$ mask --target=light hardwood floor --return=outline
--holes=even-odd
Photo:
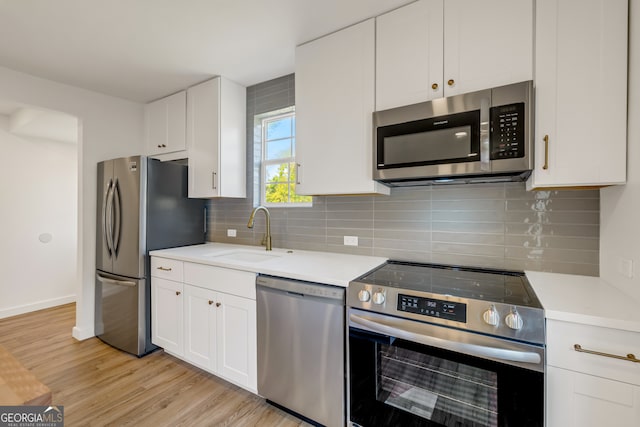
[[[0,344],[10,352],[42,382],[52,389],[54,405],[64,405],[65,426],[273,426],[284,427],[308,425],[296,418],[267,404],[263,399],[171,356],[160,350],[140,359],[115,349],[95,338],[79,342],[71,337],[71,330],[75,322],[75,303],[0,320]]]

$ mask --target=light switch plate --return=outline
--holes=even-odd
[[[358,246],[358,237],[356,236],[344,236],[344,245],[351,246]]]
[[[230,237],[236,237],[236,233],[237,233],[236,229],[227,229],[227,236]]]

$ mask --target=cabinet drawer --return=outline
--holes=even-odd
[[[211,266],[192,263],[184,263],[184,281],[185,283],[220,292],[222,292],[255,300],[256,296],[255,282],[256,278],[255,273]]]
[[[151,257],[151,276],[181,282],[183,281],[183,262],[171,259],[156,257]]]
[[[583,325],[561,321],[547,320],[547,364],[553,366],[633,384],[640,385],[640,364],[608,357],[580,352],[574,349],[574,344],[579,344],[583,349],[620,356],[632,354],[640,358],[640,333],[607,328]]]

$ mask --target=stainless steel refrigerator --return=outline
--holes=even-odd
[[[100,339],[115,347],[140,357],[156,348],[151,342],[150,259],[147,253],[152,250],[202,243],[205,239],[205,200],[187,198],[187,165],[171,162],[162,162],[142,156],[135,156],[110,160],[98,163],[98,187],[96,256],[95,333]]]

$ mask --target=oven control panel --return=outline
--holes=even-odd
[[[467,305],[464,303],[441,300],[431,298],[411,296],[410,295],[398,294],[397,307],[397,311],[408,312],[448,320],[466,323],[467,319]]]

